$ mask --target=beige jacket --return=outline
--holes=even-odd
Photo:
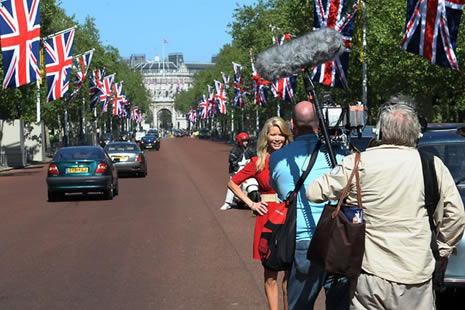
[[[365,215],[366,227],[365,252],[362,267],[364,271],[390,281],[406,284],[422,283],[431,279],[434,268],[434,258],[430,249],[431,233],[427,212],[424,206],[424,187],[422,169],[419,153],[415,148],[390,145],[384,145],[367,149],[362,153],[359,167],[362,198]],[[461,240],[465,224],[464,207],[459,193],[450,172],[440,159],[435,157],[435,165],[441,197],[434,216],[435,222],[438,228],[438,244],[441,256],[449,256],[453,251],[457,243]],[[307,198],[314,202],[322,202],[328,200],[337,200],[341,195],[353,168],[355,155],[344,157],[343,162],[329,173],[315,180],[307,189]],[[355,177],[352,183],[347,202],[357,205],[355,182]]]

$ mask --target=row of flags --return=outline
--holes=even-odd
[[[456,42],[465,0],[407,0],[407,7],[405,32],[401,44],[403,50],[422,56],[432,63],[448,68],[459,70],[456,52]],[[355,19],[360,8],[364,5],[362,1],[336,0],[314,0],[314,30],[325,28],[332,28],[341,33],[344,39],[345,47],[343,54],[335,59],[313,68],[312,73],[312,80],[326,86],[348,89],[348,82],[346,73],[348,68]],[[253,96],[255,105],[268,106],[267,98],[268,90],[271,90],[276,99],[293,102],[296,83],[296,76],[287,77],[274,82],[263,80],[255,69],[253,52],[250,50],[253,86]],[[225,91],[229,84],[229,77],[222,72],[224,84],[215,80],[216,95],[204,97],[196,109],[190,110],[186,117],[192,122],[214,116],[215,101],[219,112],[225,114],[228,100]],[[234,97],[232,101],[232,106],[246,108],[246,95],[250,95],[250,89],[244,85],[241,65],[233,62],[233,77]],[[286,41],[292,39],[292,35],[286,33],[279,37],[273,36],[273,44],[281,45]],[[275,27],[271,26],[273,32]]]
[[[40,35],[40,0],[4,0],[0,5],[0,43],[3,57],[4,73],[3,88],[13,88],[41,80],[41,53],[40,46],[42,41],[45,66],[45,72],[48,90],[47,95],[47,103],[64,97],[70,106],[74,101],[87,76],[93,54],[93,49],[73,58],[73,50],[75,34],[75,27],[64,30],[41,40]],[[105,77],[101,70],[94,70],[90,78],[91,106],[95,107],[97,103],[101,103],[101,113],[107,112],[109,104],[112,104],[112,114],[121,118],[131,118],[137,121],[141,122],[141,111],[138,106],[131,108],[131,104],[123,94],[122,83],[114,83],[115,73]],[[71,72],[72,67],[76,70],[75,86],[73,92],[66,97],[69,87]]]

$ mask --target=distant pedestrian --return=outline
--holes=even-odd
[[[240,199],[251,209],[257,213],[255,227],[253,247],[253,259],[260,259],[259,249],[259,242],[264,226],[268,219],[268,215],[274,212],[280,205],[277,194],[269,184],[269,162],[270,154],[280,149],[285,145],[292,141],[292,134],[284,120],[279,117],[272,117],[266,121],[259,135],[257,146],[257,156],[252,157],[250,162],[242,169],[233,176],[228,185],[232,192]],[[279,292],[277,280],[278,272],[265,268],[264,269],[265,292],[268,300],[270,310],[278,310],[279,298]],[[261,201],[257,202],[250,199],[240,188],[240,184],[250,178],[255,178],[258,182]],[[287,283],[288,273],[285,272],[282,285],[284,309],[287,309]]]

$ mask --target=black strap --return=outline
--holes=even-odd
[[[316,161],[318,154],[318,152],[322,144],[320,140],[318,140],[317,144],[313,150],[309,163],[306,169],[302,175],[300,177],[293,191],[288,193],[287,199],[285,200],[289,200],[289,197],[294,196],[296,196],[304,182],[314,165]]]
[[[437,205],[440,199],[437,177],[434,164],[434,156],[430,153],[422,151],[419,151],[422,165],[425,194],[425,207],[427,210],[432,236],[430,246],[434,257],[436,261],[435,271],[433,275],[433,288],[437,290],[442,290],[444,285],[443,280],[444,275],[440,269],[441,265],[440,260],[440,255],[437,243],[436,230],[433,217]]]

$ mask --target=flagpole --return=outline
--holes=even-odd
[[[280,117],[281,117],[280,110],[280,102],[278,99],[277,108],[277,116]]]
[[[41,106],[40,89],[40,77],[36,82],[37,87],[36,104],[36,119],[37,123],[40,123],[41,119]]]
[[[257,138],[259,134],[259,113],[258,108],[259,108],[257,105],[256,110],[256,134]]]
[[[72,30],[78,27],[76,26],[78,25],[74,25],[74,26],[64,30],[62,30],[53,34],[49,35],[46,37],[42,38],[43,40],[47,40],[53,37],[61,34]]]
[[[362,65],[362,76],[363,74],[362,81],[362,102],[365,107],[367,107],[367,69],[366,58],[364,54],[366,49],[366,1],[362,0],[362,23],[363,21],[362,34],[363,38],[362,45],[363,60]]]

